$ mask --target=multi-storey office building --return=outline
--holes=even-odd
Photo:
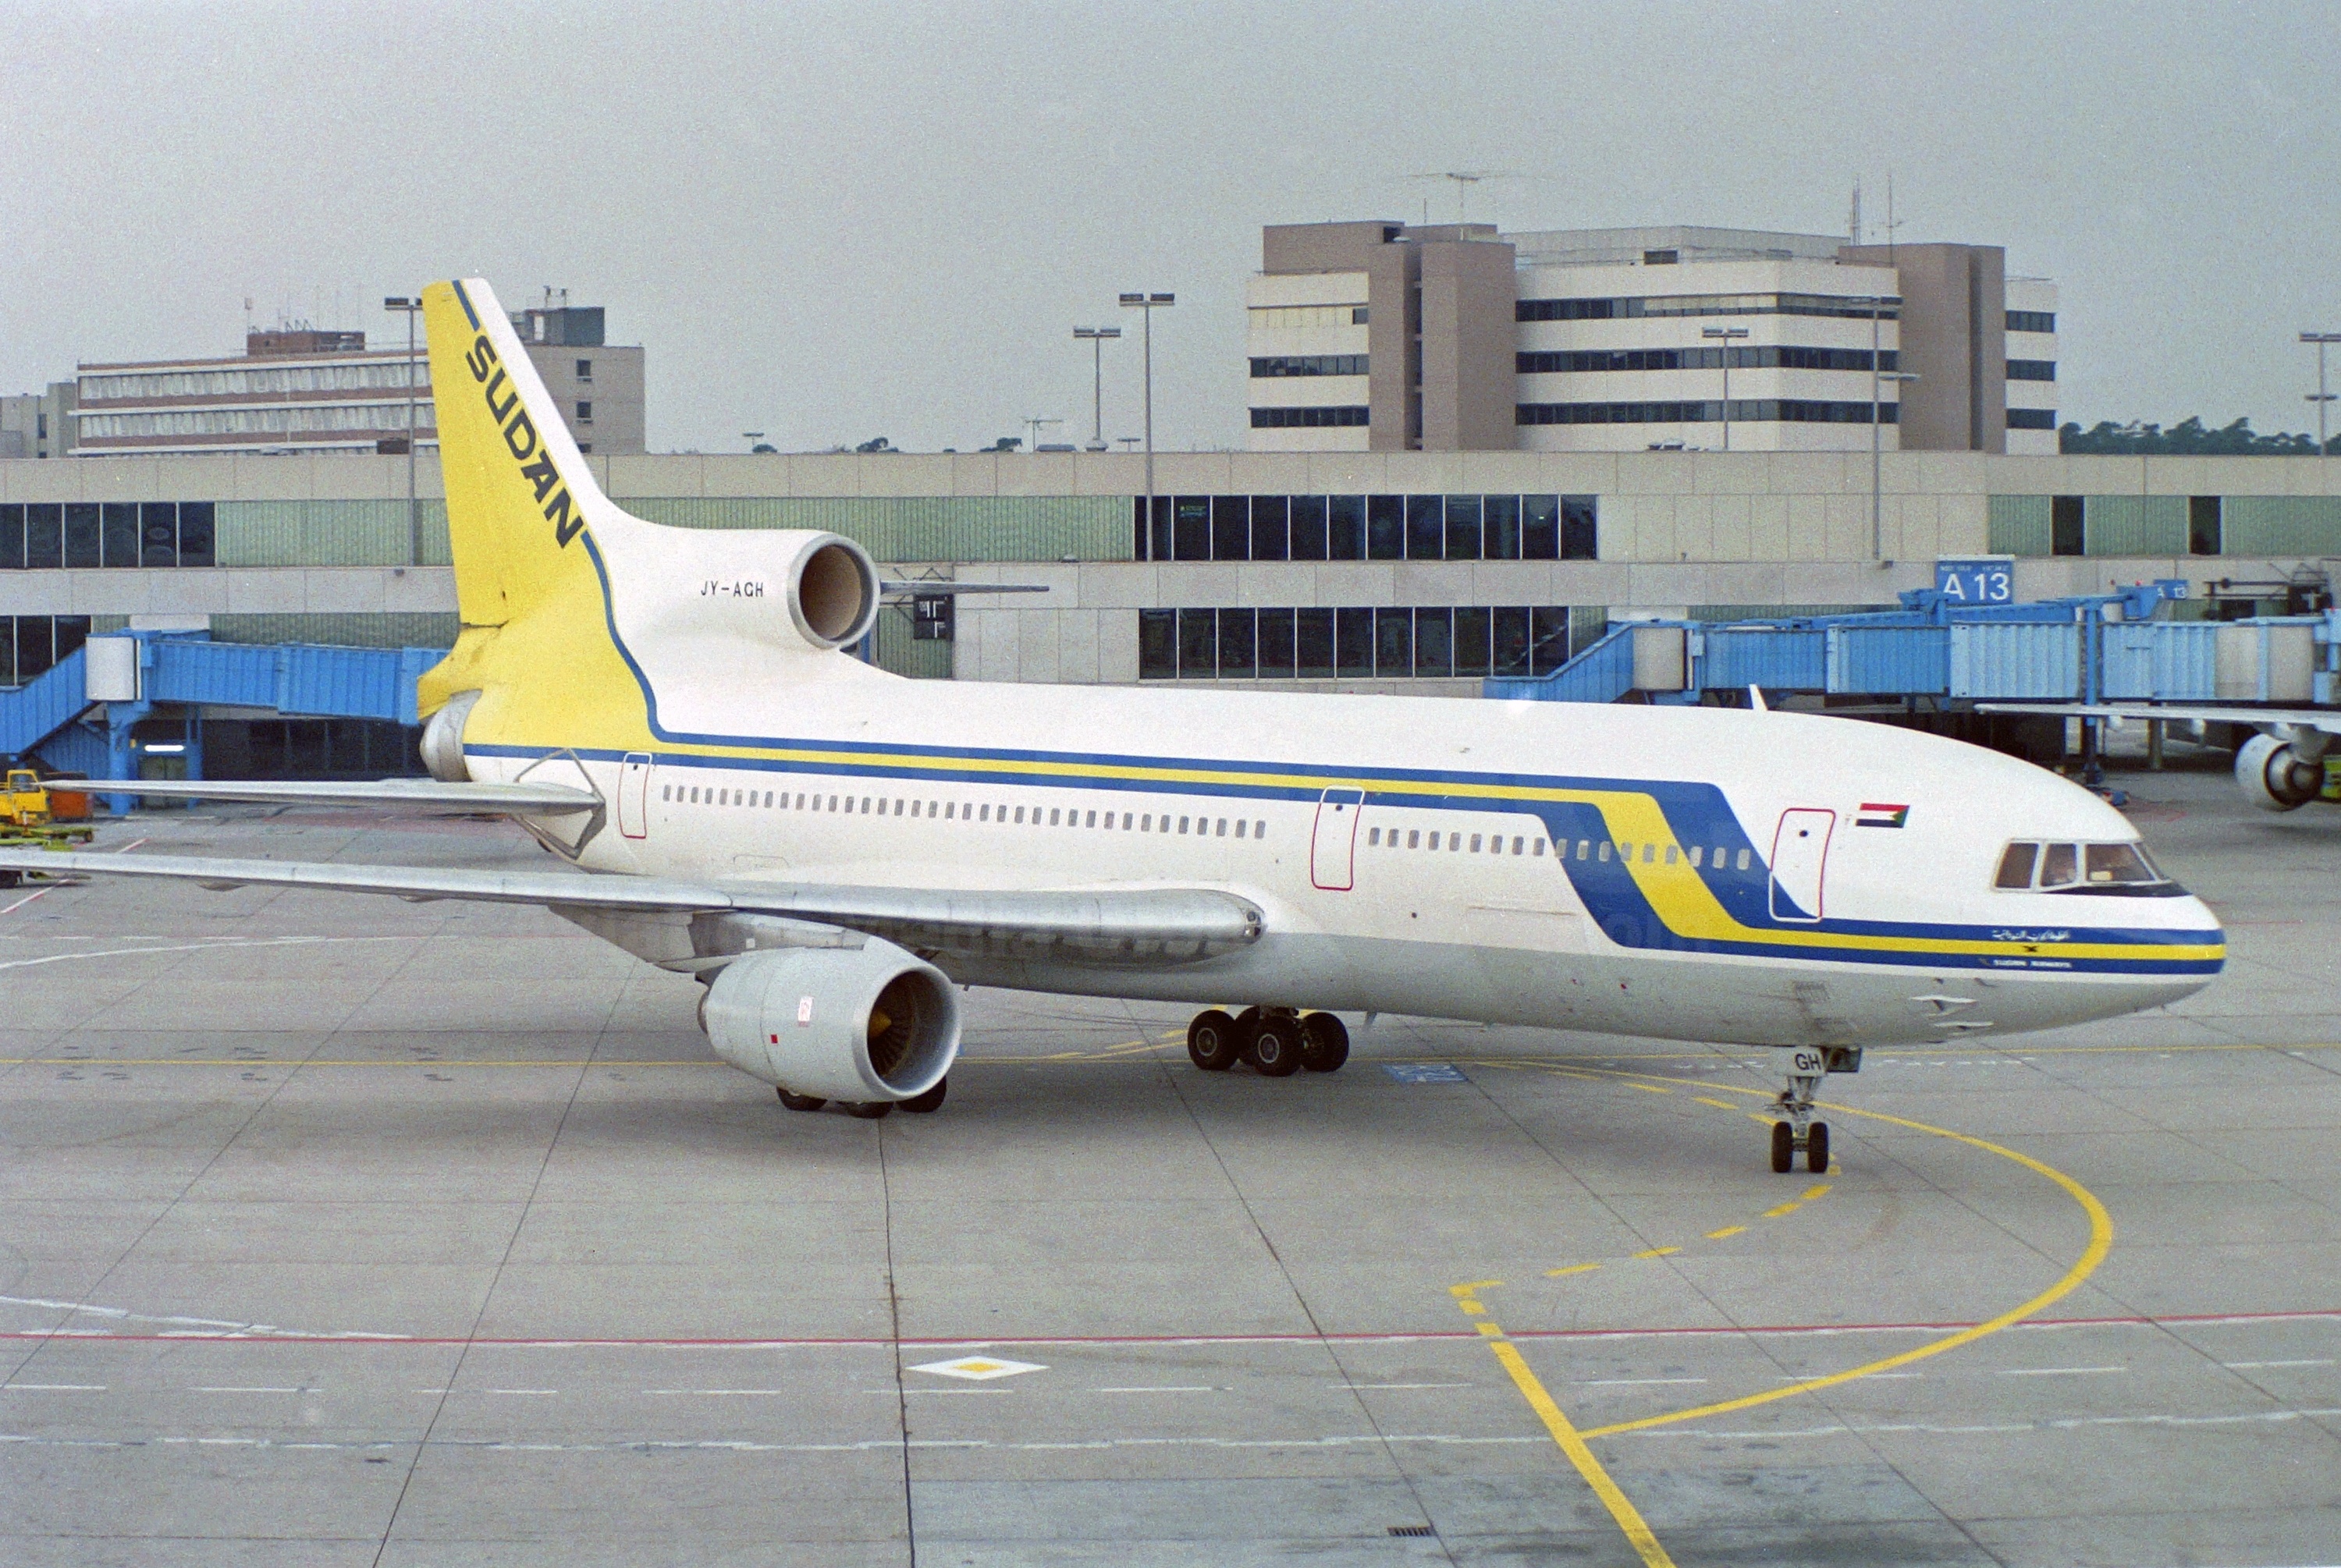
[[[1851,246],[1834,237],[1687,227],[1499,233],[1494,227],[1370,222],[1270,226],[1263,231],[1263,268],[1248,284],[1249,447],[1257,452],[1768,450],[1911,450],[2053,454],[2056,450],[2054,284],[2007,277],[1998,248],[1962,245]]]
[[[884,666],[921,678],[1098,683],[1149,680],[1474,695],[1484,674],[1549,670],[1612,620],[1655,614],[1718,617],[1891,606],[1898,590],[1931,584],[1938,557],[2013,554],[2019,596],[2042,598],[2172,576],[2195,584],[2188,614],[2284,609],[2341,554],[2341,466],[2312,459],[2159,459],[1888,452],[1875,499],[1868,453],[1159,453],[1157,507],[1145,506],[1143,459],[1127,453],[591,457],[609,491],[642,516],[684,528],[831,528],[863,541],[895,576],[1040,585],[1047,592],[900,607],[881,617],[874,654]],[[226,641],[448,646],[458,627],[434,453],[423,453],[417,512],[409,512],[402,456],[175,456],[78,462],[0,461],[0,688],[34,678],[95,630],[200,628]],[[324,754],[273,715],[223,710],[209,717],[250,729],[244,755]]]
[[[222,359],[85,364],[80,366],[71,454],[83,457],[197,452],[396,452],[411,438],[426,446],[436,442],[427,360],[421,348],[367,349],[364,333],[301,330],[252,332],[244,356]],[[603,313],[599,307],[558,307],[516,312],[513,322],[543,378],[585,451],[637,454],[645,449],[643,348],[603,343]]]

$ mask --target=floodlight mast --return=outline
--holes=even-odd
[[[1104,341],[1120,339],[1122,331],[1118,327],[1076,327],[1072,331],[1076,341],[1091,341],[1093,348],[1093,438],[1089,450],[1100,452],[1108,449],[1102,434],[1101,412],[1101,348]]]
[[[2326,349],[2329,344],[2341,343],[2341,332],[2303,332],[2299,335],[2299,342],[2315,344],[2317,351],[2317,392],[2306,399],[2316,404],[2318,422],[2318,454],[2322,457],[2327,455],[2327,408],[2336,396],[2328,391],[2326,374]]]
[[[1153,429],[1151,412],[1151,315],[1155,310],[1175,305],[1175,293],[1164,292],[1123,292],[1118,296],[1121,307],[1140,309],[1143,314],[1143,381],[1146,501],[1149,528],[1152,526],[1155,491]]]
[[[422,534],[416,479],[417,419],[417,362],[416,317],[423,308],[420,298],[391,295],[384,300],[384,312],[405,314],[408,335],[406,378],[408,395],[406,442],[409,463],[410,562],[416,566],[423,564]]]

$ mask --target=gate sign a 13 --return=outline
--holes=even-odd
[[[2013,587],[2013,558],[2008,556],[1938,559],[1937,565],[1936,590],[1953,605],[2007,604],[2015,601]]]

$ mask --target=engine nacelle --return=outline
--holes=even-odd
[[[2265,810],[2277,812],[2292,810],[2318,797],[2326,779],[2322,756],[2304,757],[2295,744],[2266,733],[2254,736],[2237,750],[2235,765],[2236,779],[2249,802]]]
[[[472,782],[463,748],[463,732],[469,715],[483,695],[475,690],[457,693],[426,721],[419,743],[419,751],[429,775],[441,783]]]
[[[847,1102],[892,1102],[911,1099],[941,1081],[956,1057],[961,1030],[958,993],[942,972],[892,943],[872,938],[861,948],[784,948],[747,954],[722,968],[713,981],[702,1006],[702,1022],[719,1057],[762,1081],[797,1094]]]

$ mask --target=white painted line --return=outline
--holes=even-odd
[[[1922,1378],[1928,1374],[1917,1372],[1869,1373],[1858,1381],[1867,1382],[1884,1380],[1914,1380]],[[1786,1383],[1797,1383],[1808,1381],[1814,1374],[1780,1374],[1778,1380]]]
[[[0,916],[12,913],[54,890],[58,884],[49,884],[0,909]]]
[[[5,1385],[7,1391],[105,1391],[106,1385],[59,1384],[13,1383]]]
[[[2230,1369],[2252,1369],[2320,1366],[2331,1366],[2336,1365],[2335,1358],[2277,1360],[2226,1363],[2220,1364]]]
[[[787,1392],[780,1389],[651,1389],[644,1392],[652,1395],[747,1396],[752,1395],[780,1395]]]
[[[2097,1366],[2035,1369],[2000,1369],[1997,1375],[2070,1375],[2122,1374],[2127,1371],[2127,1366]]]
[[[1329,1383],[1327,1387],[1364,1390],[1438,1390],[1472,1387],[1478,1384],[1468,1383],[1400,1383],[1369,1384]]]
[[[908,1386],[900,1388],[864,1389],[865,1394],[892,1398],[913,1396],[974,1395],[979,1394],[1002,1395],[1012,1394],[1016,1390],[1006,1388],[947,1388]]]
[[[301,1387],[247,1386],[226,1385],[223,1386],[199,1386],[193,1388],[191,1392],[208,1393],[274,1394],[284,1394],[322,1392],[318,1389]]]
[[[1571,1385],[1584,1387],[1616,1386],[1680,1385],[1705,1384],[1708,1380],[1698,1377],[1679,1378],[1614,1379],[1603,1380],[1575,1380]]]
[[[503,1388],[490,1388],[483,1391],[488,1394],[505,1395],[551,1396],[559,1394],[560,1391],[550,1389]]]
[[[1089,1391],[1097,1394],[1140,1394],[1161,1393],[1184,1394],[1226,1391],[1212,1385],[1141,1385],[1138,1386],[1101,1387]]]

